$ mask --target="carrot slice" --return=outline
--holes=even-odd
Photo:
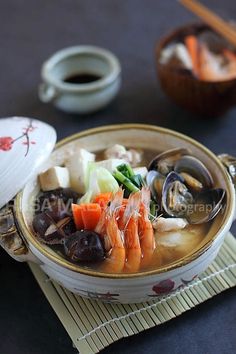
[[[95,197],[93,200],[94,203],[98,203],[102,208],[106,207],[109,202],[112,198],[112,192],[105,192],[107,193],[102,193],[96,196]]]
[[[81,205],[73,204],[72,202],[72,212],[74,221],[77,229],[80,230],[84,228],[84,226],[82,216],[82,212],[81,212],[82,210]]]
[[[89,203],[87,204],[82,204],[78,205],[76,204],[72,204],[72,211],[75,224],[77,229],[79,230],[83,229],[94,230],[101,216],[101,207],[99,204],[95,203]]]
[[[194,75],[198,78],[200,78],[201,69],[200,66],[200,48],[199,43],[196,36],[192,35],[189,35],[185,37],[185,44],[186,46],[192,61]]]
[[[99,204],[95,203],[91,203],[87,204],[82,204],[81,207],[82,207],[81,211],[84,228],[90,230],[94,230],[101,216],[101,207]]]

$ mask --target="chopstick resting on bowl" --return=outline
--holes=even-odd
[[[191,0],[179,0],[180,3],[193,13],[199,17],[217,32],[220,34],[232,44],[236,47],[236,30],[229,24],[213,12],[203,5],[198,2],[199,1]]]

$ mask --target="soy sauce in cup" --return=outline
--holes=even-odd
[[[102,76],[96,75],[97,74],[85,73],[79,73],[77,74],[71,75],[65,78],[64,79],[63,81],[67,83],[74,84],[84,84],[93,82],[98,80],[101,79]]]

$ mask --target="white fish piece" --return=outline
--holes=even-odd
[[[40,174],[39,177],[40,184],[41,188],[43,191],[47,191],[54,190],[60,188],[66,188],[70,187],[70,181],[69,170],[65,167],[55,166],[51,168],[50,168],[46,171]]]
[[[191,58],[188,51],[186,47],[183,43],[177,43],[169,45],[161,51],[160,63],[163,64],[167,64],[172,57],[175,57],[179,59],[182,63],[186,69],[192,70],[193,67]]]
[[[176,48],[176,45],[178,44],[172,44],[170,45],[169,45],[163,48],[161,52],[161,55],[159,60],[161,64],[165,64],[164,65],[168,63],[170,59],[174,56]]]
[[[140,151],[134,149],[130,149],[127,151],[127,155],[126,158],[128,162],[132,167],[135,167],[141,162],[142,158],[142,154],[144,154]]]
[[[105,150],[104,155],[106,159],[110,159],[113,158],[118,159],[122,159],[126,157],[127,150],[126,149],[123,145],[117,144],[114,145]]]
[[[104,156],[108,159],[120,159],[124,160],[124,163],[128,163],[132,166],[134,167],[138,165],[141,162],[142,158],[142,152],[132,149],[127,150],[124,146],[119,144],[116,144],[114,145],[106,150],[105,149]]]
[[[128,162],[122,159],[117,159],[113,158],[111,159],[110,159],[99,161],[94,164],[97,167],[102,167],[106,169],[111,173],[113,173],[118,166]]]
[[[218,55],[210,51],[207,46],[202,44],[201,49],[201,79],[208,81],[221,81],[228,80],[232,79],[236,77],[236,59],[233,54],[229,51],[225,50],[225,55],[218,54]]]
[[[185,45],[183,44],[178,44],[176,47],[176,55],[179,60],[181,60],[186,69],[192,70],[193,66],[191,58],[187,49]]]
[[[180,230],[185,228],[188,224],[187,220],[186,220],[182,218],[169,218],[159,217],[155,220],[154,220],[152,224],[154,229],[158,232],[166,232]]]

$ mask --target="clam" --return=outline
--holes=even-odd
[[[170,172],[166,178],[163,185],[162,194],[162,206],[164,210],[169,216],[176,217],[185,217],[188,208],[193,202],[193,197],[185,185],[182,177],[175,172]]]
[[[225,190],[219,188],[217,189],[212,189],[204,191],[198,194],[194,200],[193,205],[187,209],[187,213],[185,216],[187,220],[190,224],[199,224],[207,222],[211,220],[218,214],[222,207],[224,196],[225,198]]]
[[[175,164],[181,157],[185,155],[189,155],[190,151],[184,148],[174,148],[176,149],[171,149],[161,153],[156,156],[150,163],[148,167],[149,172],[150,171],[152,170],[157,171],[163,175],[167,175],[168,173],[174,169]]]
[[[189,174],[185,172],[181,172],[180,174],[182,178],[183,178],[186,185],[192,190],[198,192],[202,191],[204,188],[203,184],[195,178],[193,177]]]
[[[209,171],[208,170],[200,160],[195,157],[188,155],[184,155],[186,156],[181,157],[176,163],[174,167],[174,171],[179,174],[182,174],[186,184],[188,185],[191,190],[199,192],[200,191],[204,188],[212,188],[213,184],[213,179]]]
[[[151,194],[154,200],[157,201],[161,198],[163,185],[165,180],[165,176],[161,175],[158,171],[150,170],[152,171],[149,171],[146,177],[146,182],[149,188],[150,188]]]
[[[225,194],[225,190],[219,188],[217,189],[206,189],[199,193],[197,193],[193,196],[186,186],[183,179],[180,175],[175,172],[171,172],[167,176],[163,186],[162,195],[162,206],[164,210],[169,216],[174,217],[181,217],[186,219],[189,224],[199,224],[207,222],[213,219],[218,213],[221,210],[223,201]]]

